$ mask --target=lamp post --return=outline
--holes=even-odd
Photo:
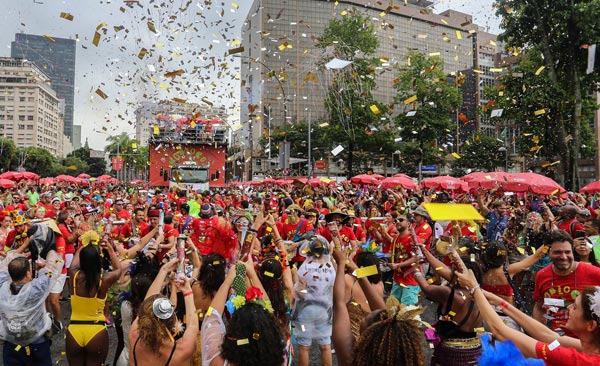
[[[501,147],[497,150],[505,153],[505,172],[508,172],[508,149],[504,146]]]
[[[399,158],[398,161],[400,158],[401,151],[397,150],[392,153],[391,167],[392,175],[394,175],[395,171],[394,159],[394,155],[398,154]]]

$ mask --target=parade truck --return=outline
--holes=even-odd
[[[227,149],[227,126],[218,119],[205,119],[188,116],[168,115],[162,114],[157,116],[156,123],[152,126],[149,141],[149,186],[166,187],[176,187],[198,191],[204,191],[210,188],[225,186],[225,169]]]

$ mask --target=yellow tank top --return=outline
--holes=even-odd
[[[82,297],[77,295],[76,290],[76,279],[79,272],[78,270],[74,277],[74,293],[71,297],[71,305],[72,309],[71,320],[84,321],[90,321],[94,322],[99,321],[105,321],[104,309],[107,296],[106,294],[104,298],[92,297]],[[98,291],[100,291],[102,280],[101,278],[98,287]]]

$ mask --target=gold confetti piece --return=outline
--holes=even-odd
[[[178,76],[179,76],[185,73],[186,72],[182,69],[178,69],[180,70],[170,71],[164,74],[164,77],[168,78],[172,78]]]
[[[166,91],[169,91],[169,87],[163,84],[161,84],[158,86],[162,89]]]
[[[55,42],[55,39],[50,36],[51,35],[45,34],[42,36],[52,42]]]
[[[418,33],[417,38],[421,39],[425,39],[429,36],[426,34],[419,34]]]
[[[539,136],[535,135],[532,138],[532,140],[536,145],[539,144],[540,140]]]
[[[211,315],[213,310],[214,310],[212,306],[209,306],[209,307],[206,312],[206,315],[207,317]]]
[[[412,96],[408,98],[403,101],[404,104],[407,105],[417,100],[417,96],[415,95]]]
[[[193,121],[191,121],[190,124],[190,126],[192,129],[196,127],[198,125]]]
[[[465,252],[466,252],[468,248],[465,246],[461,247],[460,246],[459,250],[464,253]]]
[[[481,327],[477,327],[479,328],[474,328],[474,332],[485,332],[485,328]]]
[[[237,344],[238,346],[242,345],[246,345],[249,344],[249,340],[246,338],[244,339],[239,339],[237,340]]]
[[[429,53],[429,57],[433,57],[440,56],[440,52],[431,52],[433,53]]]
[[[100,41],[100,37],[101,37],[100,33],[96,32],[95,31],[94,37],[92,43],[94,46],[98,47]]]
[[[376,106],[378,105],[372,105],[371,104],[370,109],[375,115],[379,115],[381,113],[378,107]]]
[[[490,45],[495,46],[497,46],[497,44],[494,40],[490,40]]]
[[[479,69],[473,69],[473,72],[480,74],[484,74],[484,71],[483,71]]]
[[[273,278],[274,277],[274,273],[266,271],[262,273],[265,275],[265,276]]]
[[[441,265],[440,267],[436,267],[435,270],[438,271],[443,269],[443,268]]]
[[[133,149],[137,149],[137,143],[136,142],[132,142],[131,145],[131,146]]]
[[[208,100],[209,99],[204,98],[200,99],[205,103],[211,106],[213,106],[213,103]]]
[[[233,8],[238,9],[239,9],[239,5],[237,3],[233,2],[232,1],[231,5]]]
[[[535,71],[535,75],[538,76],[542,73],[541,72],[545,69],[545,66],[541,66]]]
[[[155,135],[159,135],[160,131],[159,132],[159,127],[156,123],[153,127],[153,134]]]
[[[546,109],[539,109],[541,110],[536,110],[534,113],[535,117],[536,116],[542,115],[546,113]]]
[[[427,280],[427,283],[431,284],[435,281],[431,278]]]
[[[447,314],[452,317],[456,315],[457,314],[453,311],[451,311]]]
[[[498,73],[503,71],[503,68],[490,68],[490,72],[498,72]]]
[[[231,55],[244,52],[244,50],[245,50],[243,46],[235,48],[229,50],[228,53],[230,55]]]
[[[60,18],[67,19],[65,20],[73,21],[74,18],[72,14],[64,12],[61,12],[60,14]]]
[[[504,5],[504,10],[505,10],[507,14],[511,14],[513,11],[513,9],[508,5]]]
[[[148,29],[152,32],[155,33],[157,33],[155,27],[154,23],[150,21],[148,21],[147,24]]]
[[[447,21],[445,19],[441,19],[441,22],[446,25],[448,25]]]
[[[372,265],[367,267],[359,268],[355,271],[356,275],[356,278],[360,278],[367,277],[373,275],[377,275],[378,271],[377,265]]]
[[[454,152],[453,151],[452,155],[454,158],[458,159],[462,158],[461,157],[458,153]]]
[[[177,103],[185,104],[187,101],[187,100],[179,98],[176,98],[176,97],[171,100]]]
[[[466,26],[471,24],[471,22],[469,21],[465,22],[460,24],[461,27],[466,27]]]
[[[108,24],[105,22],[103,22],[101,23],[96,27],[96,31],[100,30],[102,28]]]
[[[147,49],[146,48],[142,48],[138,54],[137,58],[138,57],[141,61],[144,58],[147,52]]]
[[[462,40],[462,32],[460,30],[456,30],[456,36],[458,40]]]
[[[102,99],[106,99],[108,97],[102,90],[98,88],[99,89],[96,89],[95,93],[101,97]]]

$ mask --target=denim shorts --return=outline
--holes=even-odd
[[[328,345],[331,343],[332,325],[330,313],[327,309],[320,305],[307,305],[300,310],[293,322],[294,328],[294,333],[297,343],[302,346],[311,346],[313,339],[320,345]]]
[[[3,353],[4,366],[17,366],[21,365],[40,366],[52,366],[51,351],[50,353],[51,340],[41,337],[37,342],[33,343],[26,347],[21,347],[17,350],[18,347],[16,345],[6,341],[4,342]]]

